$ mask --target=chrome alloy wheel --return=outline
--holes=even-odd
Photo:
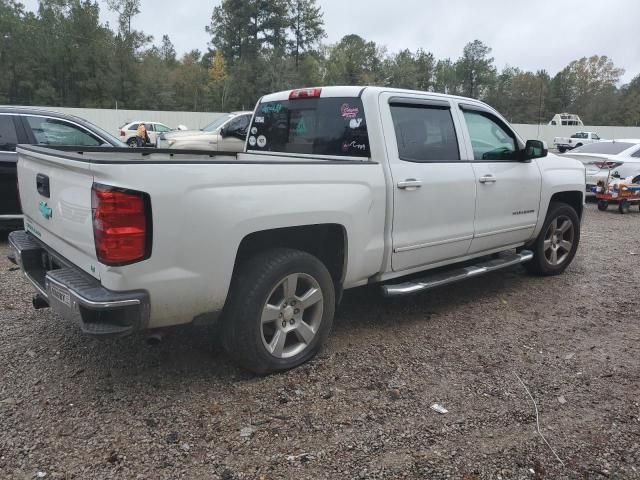
[[[574,225],[569,217],[562,215],[554,219],[549,225],[545,233],[544,242],[544,251],[545,257],[548,263],[553,266],[558,266],[564,263],[567,259],[572,249],[575,237]]]
[[[319,284],[312,276],[301,273],[295,273],[287,276],[276,285],[268,296],[262,311],[261,322],[261,335],[263,344],[269,353],[276,358],[290,358],[304,351],[312,342],[319,330],[323,315],[324,298]]]

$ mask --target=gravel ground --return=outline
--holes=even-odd
[[[418,296],[392,300],[382,299],[374,288],[347,292],[328,345],[314,361],[289,373],[256,379],[233,366],[211,341],[213,330],[193,327],[172,329],[160,345],[147,346],[142,335],[120,339],[98,340],[86,337],[47,310],[34,311],[30,304],[32,289],[5,258],[7,239],[0,239],[0,478],[245,479],[457,478],[476,479],[640,478],[640,299],[640,213],[598,212],[592,204],[588,206],[579,255],[564,276],[543,279],[527,276],[522,269],[498,273]],[[538,405],[541,430],[549,445],[536,433],[536,413],[519,375]],[[436,401],[450,411],[443,415],[428,408]]]

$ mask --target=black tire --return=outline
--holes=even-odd
[[[567,150],[567,148],[565,147],[558,147],[559,154],[560,153],[565,153]]]
[[[239,365],[259,375],[291,369],[307,361],[317,354],[331,331],[335,309],[335,288],[330,274],[324,264],[315,257],[302,251],[280,248],[265,251],[248,260],[238,268],[232,281],[229,300],[225,309],[223,321],[223,340],[226,351]],[[320,289],[321,298],[305,309],[301,306],[304,289],[309,285],[307,293]],[[298,273],[295,283],[297,287],[296,292],[287,298],[285,281]],[[310,341],[304,341],[299,333],[302,326],[316,325]],[[276,335],[283,336],[281,356],[274,354],[267,348],[277,345]],[[266,323],[262,321],[263,313],[270,313],[275,307],[279,317]],[[291,310],[296,301],[301,310]],[[299,318],[290,318],[295,313]],[[289,352],[285,351],[290,342]],[[309,334],[311,328],[304,331]],[[286,327],[294,330],[285,331]],[[269,341],[269,333],[273,335]]]
[[[132,148],[136,148],[137,146],[137,141],[135,137],[131,137],[127,142],[127,145]]]
[[[533,259],[523,265],[529,272],[537,275],[548,276],[561,274],[571,263],[574,257],[578,247],[580,238],[580,221],[576,212],[572,207],[564,203],[558,202],[551,202],[542,228],[540,233],[534,242],[530,247],[534,254]],[[563,235],[562,240],[554,239],[555,231],[550,233],[551,225],[555,220],[557,227],[564,226],[564,221],[569,221],[572,231],[570,240],[566,236],[567,232],[562,233],[558,227],[558,235]],[[563,260],[559,263],[554,264],[552,258],[546,257],[550,250],[555,248],[556,252],[556,261]],[[571,246],[566,248],[561,245],[566,241],[570,241]],[[557,225],[561,221],[562,225]]]
[[[606,211],[608,208],[609,204],[607,200],[598,200],[597,206],[598,210],[602,211]]]
[[[630,210],[630,204],[628,200],[624,199],[619,202],[618,209],[620,214],[625,214],[629,212]]]

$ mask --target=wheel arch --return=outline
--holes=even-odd
[[[336,288],[336,293],[340,292],[345,278],[348,252],[348,240],[346,228],[340,224],[330,223],[278,228],[254,232],[245,236],[240,243],[236,256],[233,269],[234,273],[243,262],[262,251],[274,248],[290,248],[306,252],[318,258],[328,269]]]
[[[582,192],[576,191],[565,191],[559,192],[553,194],[549,202],[559,202],[564,203],[570,206],[575,210],[577,214],[579,219],[582,219],[583,212],[584,206],[584,197]]]

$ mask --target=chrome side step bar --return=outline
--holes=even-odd
[[[431,274],[425,276],[414,280],[398,284],[388,284],[382,286],[383,295],[387,297],[393,297],[406,295],[420,292],[453,283],[501,269],[506,268],[530,261],[533,257],[533,252],[524,250],[519,253],[514,253],[502,254],[498,257],[471,266],[463,267]]]

